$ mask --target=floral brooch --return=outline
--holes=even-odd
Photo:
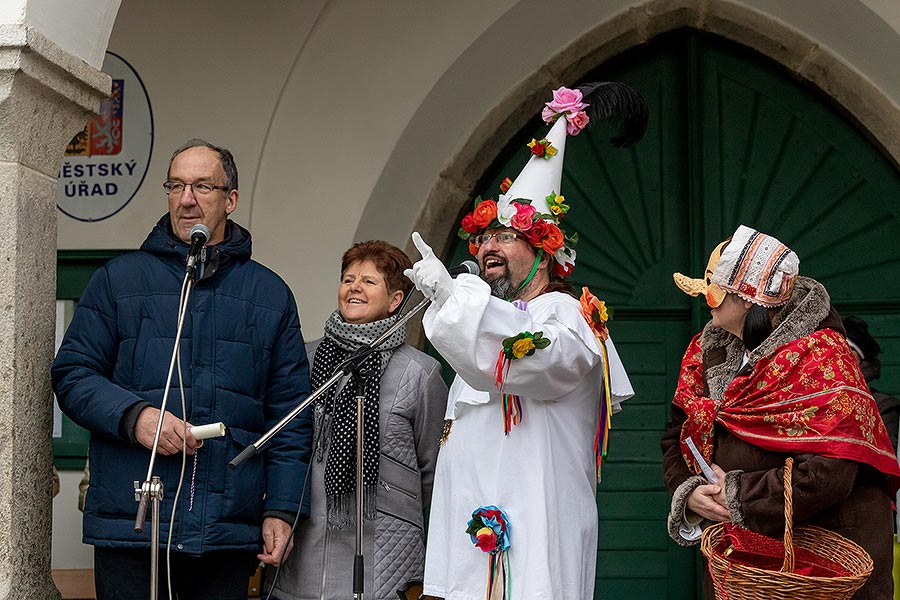
[[[478,507],[473,513],[466,530],[473,544],[483,552],[489,554],[489,566],[486,598],[501,600],[508,600],[510,596],[510,581],[509,562],[507,552],[510,547],[510,530],[508,517],[502,510],[493,505]]]

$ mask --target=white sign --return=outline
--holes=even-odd
[[[125,60],[113,53],[107,51],[102,70],[113,78],[112,95],[101,103],[100,114],[92,119],[69,143],[59,174],[57,193],[57,207],[67,216],[82,221],[99,221],[114,215],[127,205],[140,187],[148,170],[153,141],[153,117],[148,94],[138,74]]]

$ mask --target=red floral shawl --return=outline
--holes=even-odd
[[[689,435],[707,461],[712,462],[715,422],[719,423],[744,441],[771,451],[791,453],[812,453],[828,457],[852,460],[870,465],[891,477],[892,488],[896,490],[900,481],[900,467],[875,403],[844,337],[829,329],[823,329],[779,347],[771,356],[760,359],[749,375],[735,377],[726,390],[721,401],[704,396],[702,353],[699,334],[694,337],[685,354],[673,403],[685,411],[687,418],[681,429],[681,450],[687,464],[693,472],[699,474],[700,470],[684,441]]]

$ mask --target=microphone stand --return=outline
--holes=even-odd
[[[362,548],[364,503],[363,486],[364,416],[364,383],[369,374],[358,369],[354,369],[357,388],[357,394],[355,398],[357,405],[357,434],[356,457],[356,482],[355,497],[356,501],[355,512],[355,552],[353,566],[353,594],[354,600],[362,600],[364,589],[364,558]]]
[[[149,502],[152,502],[151,525],[150,600],[158,600],[158,576],[160,503],[163,497],[163,485],[159,476],[153,474],[170,387],[175,364],[179,354],[181,336],[189,298],[194,281],[195,256],[194,261],[188,260],[188,266],[182,286],[183,300],[178,307],[178,322],[175,340],[156,428],[147,474],[143,483],[134,481],[134,498],[139,502],[134,527],[135,533],[142,533]]]
[[[380,336],[369,344],[361,347],[337,366],[332,376],[270,429],[228,463],[231,468],[235,468],[256,454],[285,426],[340,380],[351,374],[355,375],[357,387],[357,436],[356,459],[356,511],[355,552],[353,568],[353,596],[355,600],[363,600],[364,574],[364,559],[362,551],[363,523],[363,436],[364,432],[363,403],[364,399],[363,386],[367,373],[361,371],[360,367],[366,358],[378,350],[379,346],[411,318],[429,304],[431,300],[424,298],[421,302],[409,311]]]

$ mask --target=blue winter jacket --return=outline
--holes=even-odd
[[[214,274],[199,280],[192,291],[182,333],[180,356],[188,420],[195,426],[222,421],[228,429],[224,437],[207,439],[194,458],[189,455],[175,521],[172,550],[197,555],[214,550],[234,549],[258,551],[263,512],[296,513],[310,455],[312,430],[308,410],[286,427],[258,454],[234,470],[226,464],[309,394],[308,367],[295,301],[286,283],[274,273],[251,259],[250,232],[229,221],[225,240],[217,246],[219,263]],[[145,481],[150,454],[122,424],[123,418],[138,402],[160,407],[177,327],[176,316],[188,247],[172,234],[168,215],[163,216],[139,250],[111,260],[94,274],[80,301],[52,368],[53,386],[64,414],[90,431],[90,485],[86,497],[83,537],[86,544],[109,547],[148,547],[150,538],[149,518],[142,534],[135,533],[134,481]],[[164,483],[159,540],[166,542],[182,456],[157,456],[154,471]],[[176,369],[166,408],[180,418],[182,412]],[[308,515],[308,498],[304,498],[304,512]]]

